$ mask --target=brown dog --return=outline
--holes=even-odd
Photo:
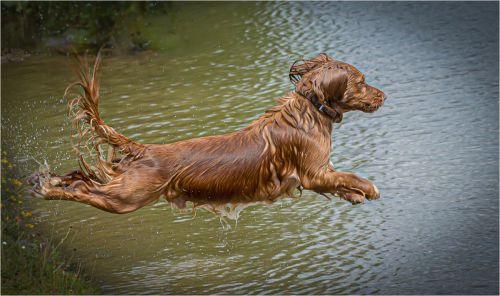
[[[35,191],[46,199],[67,200],[82,202],[112,213],[129,213],[158,200],[161,196],[178,207],[184,208],[188,200],[196,207],[202,207],[222,215],[230,216],[233,211],[257,202],[271,203],[283,195],[293,196],[295,190],[309,189],[324,195],[328,193],[336,195],[354,204],[380,197],[377,188],[369,181],[351,173],[335,172],[330,160],[332,124],[342,120],[342,114],[352,110],[373,112],[381,106],[386,98],[383,92],[365,83],[364,75],[351,65],[333,59],[323,53],[290,68],[290,79],[296,86],[296,90],[279,99],[279,104],[271,109],[244,129],[223,135],[197,138],[164,145],[138,143],[122,135],[104,123],[98,113],[99,85],[96,77],[100,62],[99,55],[92,70],[80,60],[80,81],[67,87],[81,86],[84,92],[70,103],[70,109],[74,111],[74,123],[78,131],[78,142],[74,145],[79,153],[80,170],[61,176],[46,172],[36,174],[31,180]],[[80,144],[88,134],[97,160],[92,167],[85,161]],[[115,151],[121,153],[120,157],[115,157]]]

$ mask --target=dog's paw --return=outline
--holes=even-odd
[[[380,197],[380,193],[377,187],[370,181],[366,179],[362,178],[358,178],[357,183],[351,185],[354,185],[348,189],[362,195],[367,199],[370,200],[374,200],[379,198]]]
[[[347,201],[351,202],[352,205],[357,204],[364,203],[365,199],[365,196],[362,194],[355,192],[337,192],[337,195],[341,197],[343,199]]]
[[[46,195],[48,191],[48,187],[43,184],[35,184],[30,190],[30,192],[31,196],[39,198],[44,198]]]
[[[371,185],[372,188],[366,192],[365,193],[366,198],[370,200],[374,200],[380,198],[380,193],[377,187],[372,183],[371,182],[372,187]]]

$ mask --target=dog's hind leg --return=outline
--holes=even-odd
[[[84,203],[105,211],[113,213],[122,214],[129,213],[138,209],[158,199],[160,195],[148,194],[144,192],[142,195],[132,198],[129,196],[116,195],[107,194],[96,188],[92,188],[89,190],[85,190],[86,185],[82,182],[77,185],[75,183],[76,190],[61,188],[42,189],[41,193],[46,200],[64,200]]]
[[[84,203],[109,212],[121,214],[131,212],[158,200],[161,194],[160,188],[163,184],[162,180],[156,175],[156,170],[141,166],[137,166],[133,169],[125,172],[108,183],[104,185],[98,185],[90,184],[82,180],[77,180],[66,186],[59,186],[65,183],[48,182],[34,190],[48,200],[63,200],[74,201]]]
[[[43,192],[44,198],[48,200],[63,200],[74,201],[84,203],[109,212],[114,213],[127,213],[138,209],[133,207],[128,207],[116,201],[116,199],[111,198],[108,196],[98,193],[90,193],[74,192],[66,190],[59,188],[53,188],[55,189],[50,189]]]

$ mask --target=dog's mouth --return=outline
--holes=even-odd
[[[372,113],[376,111],[381,107],[383,103],[375,105],[371,105],[365,108],[363,111],[368,113]]]
[[[372,102],[363,104],[363,107],[360,109],[364,112],[368,113],[372,113],[376,111],[384,104],[384,100],[381,98],[375,98]]]

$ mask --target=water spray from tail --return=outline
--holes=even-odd
[[[63,176],[58,176],[50,172],[48,167],[31,176],[28,182],[34,185],[34,191],[39,193],[48,187],[64,186],[65,180],[70,184],[77,179],[86,182],[89,186],[106,184],[121,172],[116,169],[117,163],[126,160],[132,160],[140,157],[144,149],[144,145],[138,143],[117,132],[101,119],[98,108],[99,98],[99,88],[98,73],[101,61],[101,56],[99,52],[91,69],[87,61],[76,54],[74,56],[77,62],[77,73],[79,80],[69,85],[65,91],[64,96],[68,96],[70,90],[80,87],[82,91],[77,94],[75,98],[70,101],[69,105],[70,113],[73,118],[73,126],[77,132],[71,139],[72,145],[78,156],[79,160],[80,171],[75,171]],[[92,165],[84,158],[90,155],[95,157]],[[102,154],[107,149],[107,156]],[[120,154],[119,159],[116,154]]]

